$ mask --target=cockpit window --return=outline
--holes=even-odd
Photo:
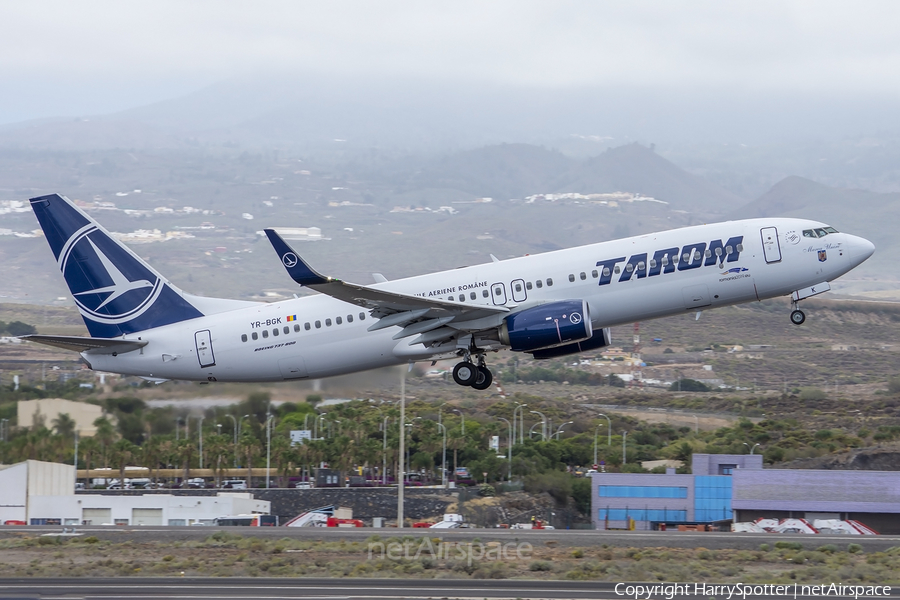
[[[802,231],[803,237],[816,238],[820,238],[832,233],[840,233],[834,228],[829,226],[829,227],[820,228],[804,230]]]

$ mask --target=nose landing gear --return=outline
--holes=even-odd
[[[792,309],[790,316],[791,322],[795,325],[802,325],[805,321],[806,317],[804,312],[798,308],[799,304],[798,301],[792,299],[791,305]]]
[[[483,355],[478,356],[478,366],[475,365],[468,356],[464,361],[457,364],[453,370],[453,378],[456,383],[463,386],[469,386],[477,390],[485,390],[489,388],[493,381],[493,376],[491,371],[486,367]]]

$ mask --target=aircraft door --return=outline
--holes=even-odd
[[[195,332],[195,343],[199,362],[201,369],[216,365],[211,342],[211,335],[209,329]]]
[[[512,297],[514,302],[524,302],[527,298],[524,280],[520,279],[516,279],[511,282],[511,289]]]
[[[766,227],[761,229],[761,235],[765,260],[768,264],[780,262],[782,258],[776,227]]]
[[[491,286],[491,294],[492,300],[494,305],[504,305],[507,301],[507,297],[504,283],[496,283]]]

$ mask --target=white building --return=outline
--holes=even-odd
[[[11,520],[33,525],[167,525],[180,526],[198,524],[212,524],[216,517],[243,514],[270,514],[270,502],[255,499],[250,492],[220,492],[215,496],[156,494],[130,495],[74,494],[75,466],[29,460],[18,464],[0,467],[0,524]]]

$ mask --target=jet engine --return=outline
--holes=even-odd
[[[593,335],[588,305],[584,300],[565,300],[542,305],[515,313],[505,318],[499,332],[501,342],[515,351],[531,352],[543,349],[553,348],[587,340]]]
[[[611,333],[609,328],[605,328],[595,331],[592,337],[586,340],[552,348],[543,349],[532,352],[533,359],[549,359],[578,353],[604,347],[609,346],[611,342]]]

